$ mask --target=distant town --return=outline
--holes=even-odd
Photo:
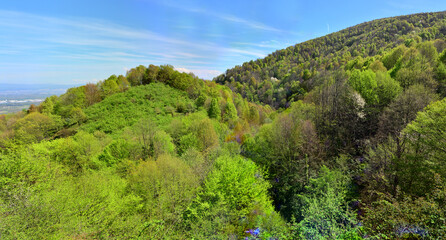
[[[40,102],[44,101],[46,97],[63,94],[70,86],[62,85],[28,85],[6,84],[0,84],[0,114],[4,114],[18,112],[28,108],[32,104],[38,105]]]

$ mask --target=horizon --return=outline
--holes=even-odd
[[[283,1],[272,3],[267,1],[247,2],[240,3],[233,1],[215,3],[195,1],[182,1],[178,3],[162,1],[135,0],[126,2],[110,1],[97,1],[93,3],[83,1],[48,1],[44,3],[30,1],[4,3],[0,10],[0,30],[4,33],[0,41],[0,84],[37,84],[80,85],[90,82],[97,82],[113,75],[125,74],[128,69],[141,65],[173,65],[176,70],[193,73],[201,78],[209,80],[223,73],[228,69],[248,61],[262,58],[275,51],[359,24],[377,19],[424,12],[437,12],[446,10],[446,2],[438,1],[419,2],[409,1],[402,4],[391,1],[379,1],[371,5],[346,2],[337,3],[321,1],[312,3]]]

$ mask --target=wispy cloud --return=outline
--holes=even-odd
[[[252,28],[257,29],[268,31],[282,32],[284,30],[280,30],[276,28],[266,25],[262,23],[244,19],[235,16],[229,15],[224,15],[217,14],[213,15],[216,16],[224,20],[236,23],[245,25]]]
[[[263,41],[259,43],[241,42],[233,42],[232,44],[236,46],[250,46],[258,48],[263,48],[271,50],[275,50],[284,48],[289,46],[293,44],[290,42],[280,42],[276,40],[271,40],[269,41]]]
[[[182,10],[188,12],[193,13],[197,13],[219,19],[227,22],[239,24],[243,25],[252,29],[260,30],[264,31],[281,32],[287,32],[277,28],[254,20],[246,19],[236,16],[228,14],[224,14],[213,11],[209,9],[199,8],[190,7],[182,5],[169,1],[159,1],[159,3],[165,6]]]
[[[28,69],[28,74],[21,77],[28,79],[41,76],[53,81],[57,81],[70,79],[67,75],[62,76],[60,80],[53,70],[54,64],[64,66],[57,69],[73,68],[84,72],[84,76],[90,74],[95,70],[85,67],[93,65],[102,66],[104,70],[102,75],[96,74],[88,79],[105,77],[109,73],[120,73],[112,71],[120,65],[119,72],[124,67],[150,63],[157,64],[187,65],[192,66],[191,70],[198,76],[211,78],[221,72],[217,70],[203,70],[199,67],[219,63],[227,63],[234,59],[248,59],[264,57],[269,52],[259,46],[251,45],[223,45],[211,42],[191,41],[181,37],[173,37],[144,29],[138,29],[116,24],[98,19],[62,18],[43,16],[20,12],[0,10],[0,30],[2,34],[0,44],[0,62],[13,62],[23,65],[37,63],[45,67]],[[231,16],[220,15],[220,18],[230,21],[241,23],[251,27],[271,31],[277,31],[271,27]],[[20,79],[20,73],[14,74],[6,74],[7,69],[0,67],[0,82],[11,81],[16,81]],[[72,77],[71,79],[86,79],[86,77]]]

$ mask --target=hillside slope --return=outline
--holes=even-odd
[[[280,234],[287,231],[285,221],[275,212],[268,192],[269,182],[262,177],[266,174],[257,164],[239,155],[241,146],[236,141],[242,141],[244,133],[256,128],[267,120],[272,110],[248,102],[225,87],[199,79],[192,75],[176,72],[171,66],[151,67],[140,66],[131,70],[126,77],[113,75],[104,81],[70,89],[63,95],[49,97],[38,106],[32,105],[27,111],[0,116],[0,235],[6,239],[133,239],[137,238],[160,239],[208,239],[216,236],[222,240],[231,236],[244,237],[248,229],[262,228],[262,232],[270,234]],[[153,73],[149,81],[147,73]],[[240,223],[239,218],[247,219]],[[249,190],[246,185],[253,185]]]
[[[252,101],[265,103],[275,107],[286,107],[299,95],[312,90],[314,77],[327,71],[331,71],[345,67],[351,60],[359,58],[363,62],[367,60],[369,65],[375,59],[369,58],[378,55],[382,56],[396,47],[403,44],[410,47],[413,42],[418,43],[438,39],[435,45],[440,51],[445,47],[444,39],[446,35],[446,12],[438,12],[434,13],[423,13],[411,15],[386,18],[363,23],[322,37],[311,40],[271,53],[267,57],[247,62],[228,70],[213,80],[219,83],[227,85],[233,90]],[[301,84],[296,84],[297,80]]]

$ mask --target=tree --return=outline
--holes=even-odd
[[[442,97],[446,97],[446,66],[444,63],[440,62],[438,62],[435,69],[436,79],[438,83],[438,92]]]
[[[168,84],[173,87],[180,90],[187,90],[192,84],[193,79],[189,74],[185,73],[181,73],[177,71],[174,71],[171,76],[171,80]]]
[[[116,78],[116,82],[119,88],[119,91],[122,92],[126,91],[130,86],[130,84],[127,79],[127,78],[122,75],[119,75],[117,79]]]
[[[126,77],[131,86],[135,86],[142,85],[143,83],[144,76],[146,69],[146,67],[142,65],[139,66],[131,69],[126,73]]]
[[[347,187],[348,179],[340,172],[335,170],[331,170],[324,166],[320,170],[319,178],[311,178],[309,185],[305,187],[305,192],[300,195],[304,203],[302,213],[303,219],[299,224],[301,228],[300,236],[304,239],[344,239],[344,236],[349,235],[346,239],[361,239],[360,235],[355,228],[357,223],[353,211],[346,206],[344,206],[347,194]]]
[[[436,61],[438,57],[437,49],[434,46],[432,42],[423,42],[417,45],[417,49],[421,56],[421,60],[422,64],[428,63],[431,65],[433,65]]]
[[[303,72],[302,78],[305,80],[306,80],[310,79],[311,75],[310,71],[307,69],[306,68]]]
[[[348,82],[352,88],[359,92],[362,97],[364,98],[367,103],[368,104],[372,105],[378,103],[379,100],[376,91],[378,85],[376,81],[376,75],[373,71],[369,70],[362,71],[355,69],[351,74],[349,78]]]
[[[269,170],[269,179],[272,186],[271,193],[277,210],[279,210],[286,219],[291,219],[293,213],[298,212],[300,207],[296,203],[297,194],[301,192],[311,177],[315,176],[320,167],[323,162],[324,151],[319,140],[313,121],[315,114],[315,106],[300,101],[293,104],[290,111],[285,114],[278,115],[271,124],[266,124],[261,127],[258,134],[253,138],[248,138],[243,145],[243,153],[252,159],[258,164]]]
[[[274,212],[268,193],[269,184],[263,177],[262,171],[250,160],[239,157],[222,156],[215,161],[214,168],[205,181],[196,198],[188,208],[185,214],[185,219],[195,237],[202,238],[208,238],[214,236],[223,236],[231,234],[235,234],[239,237],[245,235],[245,229],[259,227],[268,226],[267,220]]]
[[[72,107],[69,112],[69,118],[66,119],[66,124],[69,125],[80,124],[86,121],[87,119],[87,117],[81,108],[77,107]]]
[[[355,147],[359,145],[364,138],[373,133],[374,128],[372,124],[366,122],[364,110],[365,101],[359,95],[355,94],[352,88],[347,84],[345,72],[335,72],[334,74],[327,76],[327,79],[324,79],[324,83],[309,94],[308,98],[312,99],[317,105],[316,111],[315,124],[318,134],[321,139],[327,146],[327,153],[335,156],[341,153],[354,153]]]
[[[42,141],[43,139],[48,138],[61,128],[61,120],[57,121],[50,117],[42,114],[38,112],[33,112],[15,122],[14,127],[15,132],[14,136],[17,141],[21,141],[25,143],[29,143]]]
[[[384,72],[378,72],[377,74],[376,72],[376,77],[377,87],[376,92],[378,99],[379,105],[382,106],[386,106],[395,98],[402,92],[402,88],[400,87],[399,83],[390,77],[390,75]]]
[[[58,102],[58,97],[54,95],[50,97],[47,97],[39,106],[39,111],[44,114],[47,115],[53,114],[55,110],[55,108],[54,110],[57,100]]]
[[[202,90],[197,98],[196,97],[195,104],[198,106],[196,107],[200,107],[204,106],[205,102],[206,104],[207,97],[206,92],[205,94]]]
[[[233,122],[237,121],[238,117],[237,113],[237,109],[236,109],[234,104],[233,104],[232,100],[229,100],[226,105],[224,113],[224,117],[223,117],[225,121],[229,121]]]
[[[196,123],[192,127],[193,130],[196,137],[198,141],[199,149],[202,151],[208,150],[219,145],[219,141],[218,136],[214,128],[214,126],[211,120],[207,118],[204,119]]]
[[[118,139],[120,140],[115,140],[105,147],[103,151],[98,155],[98,160],[102,161],[103,162],[109,167],[113,166],[118,163],[125,159],[131,158],[130,157],[130,152],[131,144],[123,139]]]
[[[259,124],[260,117],[259,112],[256,106],[250,104],[249,106],[248,121],[253,124]]]
[[[370,69],[376,73],[379,72],[386,72],[387,70],[386,68],[381,61],[377,60],[376,60],[369,65],[369,69]]]
[[[390,70],[391,69],[397,64],[397,62],[402,55],[403,55],[406,50],[406,47],[402,46],[400,46],[396,48],[390,53],[389,53],[383,57],[382,61],[385,67]]]
[[[169,155],[161,155],[155,160],[144,161],[140,163],[133,169],[128,177],[129,181],[128,188],[137,196],[142,199],[137,207],[144,215],[144,219],[148,222],[155,221],[161,221],[160,228],[151,229],[149,224],[146,228],[141,229],[143,236],[151,238],[166,238],[173,233],[162,229],[163,225],[168,229],[173,229],[182,226],[182,215],[191,202],[198,187],[198,179],[188,165],[182,160]]]
[[[101,101],[101,95],[99,90],[96,84],[90,83],[89,83],[85,85],[85,93],[87,106],[90,106],[96,103]]]
[[[175,72],[173,66],[169,65],[161,65],[158,72],[157,79],[157,80],[166,84],[170,86],[172,86],[172,76]]]
[[[210,106],[208,110],[208,115],[210,118],[214,118],[218,120],[219,120],[221,116],[221,112],[219,104],[217,98],[212,98]]]
[[[402,93],[386,108],[384,110],[379,118],[378,131],[378,137],[382,137],[387,138],[388,135],[394,136],[398,136],[401,130],[408,124],[415,119],[417,112],[420,111],[430,103],[438,98],[430,89],[427,89],[421,85],[415,85],[410,87]]]
[[[150,64],[148,68],[146,70],[144,75],[144,79],[143,84],[148,84],[157,81],[157,76],[160,69],[159,67],[152,64]]]
[[[416,119],[407,126],[403,131],[403,133],[407,139],[410,147],[404,157],[402,165],[406,166],[400,169],[402,175],[401,180],[402,189],[420,195],[427,192],[431,192],[435,182],[433,173],[438,173],[444,182],[446,179],[446,168],[444,161],[446,158],[446,99],[435,102],[426,107],[424,111],[418,113]]]
[[[74,107],[85,108],[87,104],[86,99],[85,91],[83,86],[79,87],[73,88],[68,89],[66,93],[60,96],[60,100],[63,107],[72,106]]]
[[[439,56],[439,60],[444,64],[446,64],[446,50],[445,48]]]
[[[133,128],[133,134],[135,134],[138,140],[139,145],[141,146],[142,154],[142,158],[144,159],[148,157],[149,156],[154,156],[154,137],[157,131],[157,129],[154,123],[148,119],[142,119],[138,123],[137,122]]]
[[[117,83],[117,79],[116,75],[112,75],[106,80],[102,83],[100,87],[102,92],[102,97],[103,99],[111,95],[120,91],[120,88]]]
[[[153,139],[153,147],[154,157],[158,157],[165,154],[174,154],[175,152],[175,146],[172,141],[173,141],[169,134],[161,130],[159,130],[154,134]]]

